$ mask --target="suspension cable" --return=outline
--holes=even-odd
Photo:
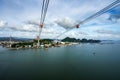
[[[61,34],[59,34],[59,35],[55,37],[56,40],[64,34],[68,32],[73,30],[74,29],[69,29],[67,30]]]
[[[43,0],[42,9],[41,16],[40,23],[39,36],[41,36],[42,29],[44,25],[44,22],[46,15],[49,3],[49,0]]]
[[[49,3],[49,0],[43,0],[41,13],[40,22],[39,28],[38,41],[38,48],[40,43],[41,42],[39,42],[42,31],[43,25],[44,27],[44,22],[46,15]]]
[[[116,0],[116,1],[112,3],[106,7],[102,9],[96,13],[85,19],[81,22],[78,24],[82,24],[81,23],[83,24],[86,23],[86,22],[91,20],[92,19],[97,17],[110,10],[118,6],[119,4],[120,6],[120,0]]]
[[[110,10],[118,6],[119,4],[120,6],[120,0],[116,0],[116,1],[112,3],[106,7],[102,9],[96,13],[87,18],[80,22],[76,25],[74,27],[78,28],[80,26],[78,25],[84,24],[89,21],[97,17]],[[56,37],[58,38],[62,35],[74,29],[74,28],[71,29],[64,32],[58,36]]]

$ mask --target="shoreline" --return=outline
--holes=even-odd
[[[68,42],[64,44],[58,44],[52,45],[46,44],[43,46],[44,45],[40,45],[40,47],[34,46],[36,47],[31,47],[28,45],[25,47],[19,46],[21,47],[12,47],[4,46],[0,45],[3,49],[4,48],[12,50],[26,49],[44,49],[42,48],[46,49],[56,47],[62,47],[75,45],[84,44],[98,44],[103,45],[100,43],[83,43],[73,42],[69,42],[68,44]],[[25,45],[24,44],[24,46],[25,46]]]
[[[108,44],[120,44],[120,43],[101,43],[103,42],[97,43],[80,43],[70,42],[66,44],[62,44],[51,46],[52,45],[48,46],[43,46],[43,45],[39,47],[28,47],[30,46],[24,47],[19,47],[13,48],[15,47],[9,47],[1,45],[0,44],[0,48],[4,48],[5,50],[5,48],[10,50],[14,50],[27,49],[45,49],[57,47],[63,47],[76,45],[83,44],[97,44],[101,45]]]
[[[38,47],[35,45],[36,46],[25,45],[17,47],[12,47],[9,45],[0,45],[2,48],[5,48],[13,50],[24,49],[40,49],[45,48],[58,47],[66,46],[77,45],[81,43],[69,42],[71,43],[58,44],[53,44],[55,45],[51,44],[47,44],[41,45]],[[24,46],[24,47],[23,48],[23,46]]]

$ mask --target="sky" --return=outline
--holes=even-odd
[[[113,2],[117,0],[50,0],[50,2],[48,8],[47,15],[46,15],[44,27],[42,31],[41,38],[57,38],[57,36],[61,34],[70,29],[72,29],[72,30],[60,36],[59,39],[65,38],[66,37],[70,37],[80,39],[84,38],[91,39],[110,40],[120,40],[120,5],[110,10],[98,17],[94,18],[91,20],[85,23],[80,25],[80,28],[78,28],[72,27],[81,21],[85,19],[90,16],[99,11]],[[36,37],[38,34],[39,25],[40,21],[41,10],[42,4],[42,0],[0,0],[0,37],[8,37],[10,36],[14,37],[31,38],[36,38]]]

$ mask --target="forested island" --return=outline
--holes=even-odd
[[[99,43],[102,41],[98,40],[88,39],[88,40],[84,38],[85,39],[79,39],[67,37],[61,40],[53,39],[42,39],[39,41],[40,43],[38,47],[38,40],[36,39],[28,39],[22,38],[24,39],[20,38],[11,38],[11,40],[10,40],[7,38],[3,39],[5,38],[0,39],[0,45],[4,46],[2,47],[13,48],[39,48],[43,47],[41,48],[45,47],[43,48],[55,47],[66,46],[75,44],[86,43]]]
[[[88,43],[98,43],[102,41],[98,40],[88,39],[85,38],[81,39],[71,38],[67,37],[63,39],[60,41],[67,42],[75,42]]]

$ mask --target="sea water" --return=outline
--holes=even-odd
[[[94,44],[87,43],[83,44],[69,46],[55,47],[54,47],[46,49],[26,49],[12,50],[0,47],[0,80],[120,80],[120,44]]]

